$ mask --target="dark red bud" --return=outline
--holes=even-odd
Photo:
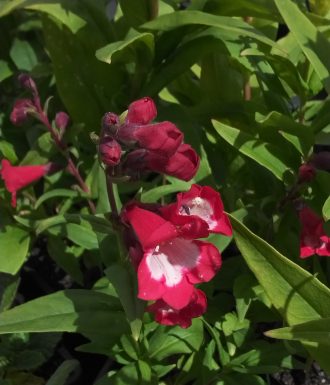
[[[122,152],[120,144],[115,140],[114,139],[110,139],[102,142],[99,147],[100,156],[103,163],[108,166],[114,166],[120,163],[121,153]]]
[[[125,120],[127,124],[147,124],[151,122],[157,115],[157,111],[154,101],[149,97],[145,97],[133,102],[129,105],[127,115]]]
[[[107,135],[115,136],[117,133],[119,125],[119,117],[115,114],[111,112],[106,112],[102,119],[102,127],[105,132],[106,136]]]
[[[28,119],[28,115],[36,111],[36,109],[33,103],[30,99],[19,99],[17,100],[16,100],[10,116],[10,121],[15,125],[20,125],[24,123]]]
[[[313,165],[306,163],[304,164],[303,164],[299,167],[298,176],[298,183],[307,183],[313,180],[316,174],[316,171]]]
[[[33,94],[37,94],[38,93],[36,85],[33,79],[29,75],[25,74],[20,74],[18,77],[18,79],[22,87],[32,91]]]
[[[59,112],[56,114],[55,121],[56,127],[61,130],[65,130],[69,122],[69,118],[70,119],[67,113],[63,112]]]

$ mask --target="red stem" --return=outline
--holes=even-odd
[[[67,146],[59,136],[52,126],[47,116],[43,110],[40,101],[39,96],[35,96],[35,100],[34,101],[37,108],[39,114],[39,118],[43,124],[47,127],[56,145],[65,157],[68,163],[68,168],[71,174],[74,176],[82,190],[86,193],[90,194],[90,190],[81,176],[78,169],[67,150]],[[95,215],[96,208],[93,202],[89,199],[87,199],[90,209],[91,213]]]

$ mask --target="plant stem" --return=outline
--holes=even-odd
[[[252,96],[251,87],[249,78],[247,78],[244,84],[243,90],[244,100],[246,101],[250,101]],[[244,19],[245,22],[251,24],[253,18],[249,16],[245,16]]]
[[[70,154],[67,149],[66,145],[52,126],[49,120],[47,115],[45,113],[42,108],[39,100],[36,100],[36,105],[38,110],[39,116],[40,121],[46,126],[52,137],[56,145],[66,159],[68,163],[68,168],[70,172],[76,179],[80,187],[85,193],[89,194],[90,190],[81,176],[79,170],[72,159]],[[93,202],[89,199],[87,199],[90,209],[91,213],[95,215],[96,208]]]
[[[112,214],[113,214],[116,219],[119,217],[118,211],[114,194],[113,183],[111,179],[111,177],[107,172],[106,175],[106,180],[108,196]]]
[[[149,20],[153,20],[153,19],[157,18],[159,10],[159,0],[149,0]]]

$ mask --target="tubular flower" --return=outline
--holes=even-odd
[[[300,257],[304,259],[312,255],[316,254],[320,256],[330,256],[330,238],[326,234],[323,227],[323,220],[314,212],[308,207],[304,207],[300,212],[300,220],[302,227],[300,242]]]
[[[186,181],[188,181],[194,177],[197,171],[199,166],[200,160],[196,152],[190,145],[186,144],[181,144],[176,152],[170,157],[166,158],[162,156],[156,152],[147,152],[145,156],[145,163],[146,167],[152,171],[163,173],[177,178]]]
[[[0,171],[0,174],[5,184],[7,190],[11,193],[12,197],[11,203],[13,207],[16,207],[16,197],[17,191],[40,179],[49,172],[51,168],[51,164],[41,165],[19,166],[12,166],[8,160],[2,159],[2,167]]]
[[[162,300],[158,300],[153,304],[147,307],[148,312],[154,313],[156,322],[160,323],[160,324],[172,326],[173,325],[179,325],[183,328],[188,328],[191,324],[192,319],[200,316],[205,313],[207,306],[207,301],[206,296],[203,291],[195,288],[190,300],[187,306],[179,310],[170,307],[167,303]]]
[[[175,224],[183,225],[187,225],[192,222],[196,222],[196,217],[203,221],[206,227],[209,232],[222,234],[228,236],[232,236],[232,228],[228,217],[225,213],[223,203],[220,194],[208,186],[200,186],[194,183],[188,192],[179,193],[177,196],[177,203],[176,203],[164,208],[163,214]]]
[[[177,310],[181,309],[188,305],[194,292],[194,284],[210,281],[221,266],[221,257],[219,252],[213,244],[200,241],[187,239],[180,237],[177,229],[173,224],[154,213],[136,206],[132,206],[126,215],[140,242],[144,253],[138,268],[138,297],[145,300],[156,300],[161,299],[171,307]]]
[[[157,110],[154,101],[149,97],[145,97],[133,102],[129,105],[127,115],[125,121],[128,124],[135,124],[144,125],[149,123],[156,118],[157,114]]]

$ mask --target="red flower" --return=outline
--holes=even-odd
[[[36,111],[35,107],[32,101],[28,99],[19,99],[17,100],[16,100],[12,111],[10,117],[11,122],[15,125],[20,125],[24,123],[27,119],[29,113],[34,112]]]
[[[300,243],[300,257],[305,258],[315,254],[322,256],[330,256],[330,237],[327,236],[323,228],[323,220],[315,213],[308,207],[304,207],[300,212],[300,219],[302,226],[301,236]]]
[[[116,140],[105,137],[101,143],[99,147],[100,154],[102,162],[106,165],[109,166],[114,166],[118,164],[119,164],[121,156],[122,151],[120,145]]]
[[[192,319],[200,316],[205,313],[207,305],[207,301],[206,296],[201,290],[195,289],[187,306],[181,309],[177,310],[171,307],[162,300],[158,300],[153,304],[147,307],[147,311],[154,313],[156,322],[165,325],[179,325],[183,328],[188,328],[191,324]]]
[[[188,305],[194,292],[194,284],[209,281],[215,274],[221,265],[221,257],[219,252],[213,244],[195,240],[186,239],[179,236],[179,232],[173,224],[154,213],[136,206],[131,206],[125,214],[134,230],[140,242],[144,252],[143,257],[138,268],[138,280],[139,298],[146,300],[156,300],[161,299],[170,306],[175,309],[181,309]]]
[[[172,155],[178,148],[182,142],[183,138],[183,133],[171,122],[166,121],[160,123],[136,126],[127,125],[123,125],[118,132],[118,139],[128,144],[133,144],[137,142],[139,146],[145,149],[155,151],[166,156]]]
[[[154,120],[157,115],[157,111],[154,101],[149,97],[145,97],[133,102],[129,105],[127,115],[125,120],[127,124],[140,124],[144,125],[149,123]]]
[[[6,188],[12,195],[11,205],[16,208],[16,195],[17,191],[38,180],[45,175],[50,171],[51,166],[50,164],[42,165],[20,166],[12,166],[8,160],[4,159],[2,161],[2,169],[0,170],[0,174],[5,183]]]
[[[214,233],[218,233],[230,236],[232,235],[232,228],[228,216],[225,214],[222,200],[220,194],[208,186],[201,186],[194,184],[188,192],[179,193],[177,196],[177,203],[164,207],[162,214],[174,224],[188,227],[189,223],[196,222],[196,217],[204,222],[207,231]],[[208,236],[208,234],[202,235],[200,236],[203,237]]]
[[[185,181],[188,181],[194,177],[198,169],[200,161],[199,157],[195,151],[190,145],[186,144],[181,144],[176,152],[170,157],[166,158],[160,155],[156,152],[147,152],[145,156],[145,161],[147,168],[151,170],[169,175]]]

